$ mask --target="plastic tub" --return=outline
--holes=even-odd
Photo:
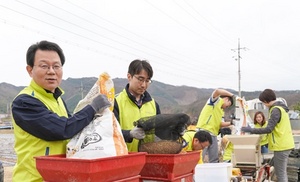
[[[126,155],[111,157],[102,158],[96,159],[82,159],[66,158],[65,155],[55,155],[36,157],[36,167],[39,172],[45,181],[50,182],[93,182],[124,181],[139,181],[140,173],[145,163],[145,157],[146,153],[142,152],[137,153],[133,153]]]
[[[219,182],[230,182],[232,174],[232,164],[230,163],[206,163],[204,164],[200,164],[196,165],[194,178],[195,180],[195,182],[214,182],[212,181]]]
[[[190,152],[183,154],[146,154],[146,162],[140,174],[141,175],[141,179],[146,180],[146,179],[150,180],[163,181],[176,181],[177,179],[186,178],[190,178],[194,173],[195,166],[196,166],[198,162],[200,157],[200,152],[198,151],[194,151],[196,152]]]

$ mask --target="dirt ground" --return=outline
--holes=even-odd
[[[13,134],[13,130],[8,129],[4,130],[6,129],[2,130],[0,130],[0,134]]]
[[[13,166],[8,166],[10,167],[4,167],[4,182],[12,182],[12,174]]]

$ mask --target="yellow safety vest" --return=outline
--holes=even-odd
[[[233,146],[232,142],[228,141],[226,144],[223,155],[223,159],[224,161],[229,160],[231,160],[233,151],[234,150],[234,146]]]
[[[224,102],[220,97],[218,102],[215,106],[213,105],[206,104],[202,110],[199,117],[197,125],[197,128],[200,128],[206,130],[210,132],[216,136],[218,135],[221,125],[223,114],[224,116],[224,112],[222,108],[220,107],[222,106]]]
[[[280,109],[281,113],[281,118],[279,123],[277,123],[277,124],[269,137],[269,144],[268,146],[270,150],[275,151],[282,151],[292,149],[294,148],[294,139],[292,133],[289,117],[288,113],[281,107],[277,106],[275,106],[271,108],[270,107],[269,116],[270,116],[272,111],[275,107],[279,109]]]
[[[266,144],[268,144],[268,134],[261,134],[261,138],[260,145],[262,146]],[[266,121],[264,125],[262,127],[259,123],[255,124],[254,128],[255,127],[256,128],[265,128],[267,126],[268,122]]]
[[[184,148],[183,147],[182,151],[193,151],[193,139],[196,132],[197,131],[186,131],[184,135],[183,136],[184,140],[189,144]],[[200,155],[199,159],[198,164],[203,164],[202,155],[202,150],[200,150]]]
[[[116,97],[116,102],[118,103],[119,109],[119,122],[122,129],[123,130],[130,130],[134,127],[133,122],[138,120],[143,117],[147,117],[156,115],[156,107],[154,99],[152,97],[152,101],[148,102],[144,104],[140,108],[129,98],[125,89]],[[132,139],[134,140],[130,143],[126,143],[128,148],[129,153],[130,152],[137,152],[138,150],[138,141],[140,140]]]
[[[25,131],[16,124],[13,119],[15,140],[15,144],[14,148],[16,152],[17,156],[17,162],[14,167],[13,172],[13,181],[16,182],[39,182],[44,181],[36,168],[36,163],[34,157],[39,156],[44,156],[46,152],[50,155],[59,154],[66,154],[66,145],[68,140],[54,141],[46,141],[36,137]],[[59,97],[57,101],[54,97],[52,93],[47,93],[43,88],[39,86],[32,80],[29,86],[23,89],[19,94],[28,94],[44,103],[47,108],[60,116],[68,117],[67,111],[61,98]]]

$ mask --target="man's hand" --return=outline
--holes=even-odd
[[[139,140],[145,138],[145,132],[142,128],[136,127],[135,127],[130,131],[130,135],[131,137]]]
[[[90,105],[92,106],[96,113],[97,112],[101,112],[105,109],[111,106],[111,104],[108,100],[106,95],[100,94],[99,95],[95,97]]]

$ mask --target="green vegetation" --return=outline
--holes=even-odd
[[[300,101],[298,102],[292,106],[292,109],[295,110],[300,111]]]

